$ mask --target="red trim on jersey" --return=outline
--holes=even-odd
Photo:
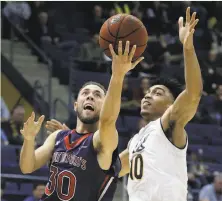
[[[86,134],[81,137],[73,142],[73,143],[70,144],[69,139],[69,135],[67,135],[64,139],[65,145],[67,150],[68,149],[69,150],[75,148],[73,147],[77,146],[84,140],[93,133],[88,133],[90,134]]]
[[[102,191],[108,182],[111,177],[110,175],[107,175],[104,180],[104,181],[101,186],[99,190],[99,193],[98,198],[100,196]]]

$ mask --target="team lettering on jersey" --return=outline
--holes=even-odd
[[[66,163],[72,165],[76,167],[80,167],[82,170],[86,170],[87,167],[86,166],[87,161],[84,158],[80,157],[77,156],[72,153],[62,152],[55,152],[53,155],[52,160],[52,164],[53,162],[58,163]]]
[[[145,148],[145,143],[149,135],[148,133],[147,135],[143,136],[138,142],[133,150],[133,154],[137,152],[140,152],[144,150]]]

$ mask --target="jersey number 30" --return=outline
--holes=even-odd
[[[58,173],[58,168],[52,165],[51,164],[50,171],[51,175],[50,176],[49,181],[45,189],[45,194],[48,196],[52,195],[55,190],[56,190],[58,198],[61,200],[68,201],[72,199],[74,197],[76,184],[76,179],[75,175],[71,172],[66,170],[63,171]],[[65,188],[64,187],[64,178],[68,179],[68,186],[65,186]],[[67,192],[63,192],[63,188],[64,189],[67,189]]]
[[[131,180],[137,179],[141,179],[143,175],[143,158],[141,154],[136,155],[131,161],[130,170],[130,176]]]

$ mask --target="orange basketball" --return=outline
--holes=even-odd
[[[133,59],[134,61],[142,55],[146,48],[148,40],[148,34],[146,29],[142,22],[137,18],[134,16],[126,14],[118,14],[116,15],[111,17],[107,20],[105,22],[101,28],[100,33],[99,42],[100,46],[108,57],[111,57],[111,54],[109,50],[109,44],[112,44],[116,53],[117,53],[119,40],[123,42],[123,48],[125,48],[125,45],[126,41],[130,41],[130,48],[134,47],[132,46],[137,44],[137,48]]]

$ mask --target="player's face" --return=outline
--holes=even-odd
[[[222,178],[217,178],[215,181],[215,189],[218,194],[222,194]]]
[[[41,198],[43,195],[45,190],[45,186],[43,185],[38,185],[34,191],[33,192],[34,196],[38,199],[42,199]]]
[[[13,121],[20,124],[24,122],[24,118],[25,112],[24,108],[22,106],[18,106],[13,112],[12,117],[13,117]]]
[[[153,119],[158,118],[163,115],[163,114],[166,110],[173,102],[173,97],[168,88],[162,85],[155,85],[151,87],[150,87],[141,102],[141,115],[146,119],[149,115],[149,118]]]
[[[104,92],[99,86],[95,85],[88,85],[80,90],[77,101],[74,106],[78,117],[80,120],[82,122],[86,124],[92,124],[96,123],[99,119],[99,117],[102,105],[105,97],[105,93]]]

